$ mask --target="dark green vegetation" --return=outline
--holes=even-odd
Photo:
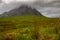
[[[18,16],[8,17],[0,18],[0,40],[60,40],[60,18],[47,18],[42,16],[28,15],[29,16],[25,15],[27,16]]]

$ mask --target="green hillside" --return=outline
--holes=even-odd
[[[30,15],[27,16],[27,15],[23,16],[18,16],[8,17],[4,17],[0,18],[0,40],[60,40],[60,18],[47,18],[42,16]]]

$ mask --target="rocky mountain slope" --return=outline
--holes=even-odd
[[[23,5],[19,7],[11,10],[2,14],[1,16],[11,16],[22,15],[38,15],[42,16],[43,15],[34,8],[28,7],[30,6]]]

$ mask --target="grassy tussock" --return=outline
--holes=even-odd
[[[18,16],[8,17],[0,18],[0,40],[58,40],[60,39],[60,35],[59,37],[60,33],[60,18],[47,18],[42,16],[30,15],[26,16],[28,15],[24,16]],[[5,39],[3,39],[3,38],[4,38]]]

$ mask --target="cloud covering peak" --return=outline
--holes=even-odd
[[[31,6],[35,8],[39,11],[45,16],[52,17],[59,17],[60,15],[60,0],[0,0],[0,14],[1,14],[6,11],[8,11],[20,6],[20,5],[24,5],[23,4]]]

